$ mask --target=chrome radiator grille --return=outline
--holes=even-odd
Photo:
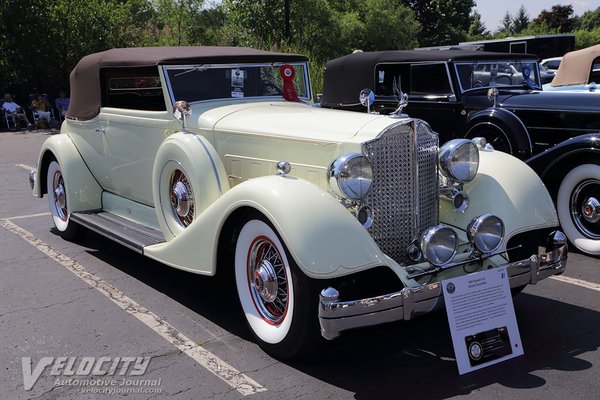
[[[381,132],[377,138],[363,144],[363,152],[369,159],[373,168],[373,184],[369,194],[364,201],[364,205],[369,207],[373,214],[373,222],[369,230],[372,236],[383,252],[399,263],[410,264],[411,262],[407,255],[407,248],[422,231],[438,223],[438,184],[437,167],[438,139],[436,134],[432,132],[428,125],[420,121],[411,120],[394,125]]]

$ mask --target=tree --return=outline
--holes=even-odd
[[[501,22],[500,29],[499,27],[498,33],[500,33],[506,36],[508,36],[512,35],[514,31],[513,20],[513,19],[511,15],[507,10]]]
[[[590,31],[600,27],[600,6],[596,10],[592,11],[588,11],[584,12],[581,16],[578,21],[578,28],[584,30]]]
[[[525,8],[524,5],[521,5],[518,11],[516,16],[513,18],[512,23],[514,33],[518,34],[520,33],[527,28],[530,22],[530,21]]]
[[[551,29],[557,29],[559,33],[563,33],[572,31],[576,23],[576,19],[572,17],[574,11],[572,5],[554,5],[550,11],[543,9],[540,13],[533,21],[537,25],[546,24]]]
[[[415,14],[417,19],[422,25],[422,31],[420,45],[425,46],[455,44],[466,39],[472,23],[471,11],[475,6],[474,0],[401,0],[401,2],[412,10]]]
[[[472,22],[468,32],[470,40],[478,40],[485,39],[489,38],[490,34],[485,25],[481,19],[481,15],[476,11],[474,11],[471,17]]]

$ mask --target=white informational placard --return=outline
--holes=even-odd
[[[459,374],[463,374],[516,357],[524,353],[514,311],[508,276],[506,268],[502,267],[441,281],[442,287]]]

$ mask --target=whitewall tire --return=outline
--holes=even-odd
[[[47,187],[47,194],[49,207],[53,222],[61,237],[67,240],[75,240],[81,238],[86,232],[85,228],[71,221],[67,201],[67,191],[66,182],[60,166],[57,161],[52,161],[48,167],[46,179]]]
[[[600,255],[600,166],[595,164],[584,164],[572,169],[564,178],[557,193],[557,212],[563,230],[570,242],[582,252],[592,255]]]
[[[285,246],[269,223],[258,218],[245,221],[238,235],[235,248],[235,280],[241,307],[250,328],[260,346],[269,354],[282,358],[294,357],[306,349],[319,329],[312,323],[317,320],[317,308],[318,296],[314,293],[312,281],[301,272],[288,254]]]

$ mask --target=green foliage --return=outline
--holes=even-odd
[[[481,20],[481,15],[476,11],[474,11],[471,17],[472,22],[469,28],[468,35],[469,40],[472,41],[489,39],[491,36],[490,32],[487,29],[485,25]]]
[[[417,20],[421,23],[423,29],[420,38],[420,45],[424,47],[442,45],[455,44],[465,40],[469,37],[469,32],[472,22],[472,17],[471,12],[475,4],[474,0],[401,0],[401,2],[415,12]]]
[[[576,49],[580,49],[600,44],[600,26],[590,30],[583,29],[575,30],[573,33],[576,35],[575,40],[575,45]]]
[[[525,30],[529,26],[530,21],[525,8],[522,4],[517,13],[514,17],[512,21],[512,25],[514,33],[518,34]]]
[[[5,90],[22,95],[17,99],[26,106],[24,95],[39,90],[53,95],[61,88],[67,88],[70,71],[84,55],[116,47],[180,45],[234,45],[305,54],[309,56],[315,94],[322,91],[323,66],[327,60],[361,49],[367,51],[456,44],[461,41],[488,39],[492,36],[481,21],[481,15],[474,10],[475,0],[227,0],[206,2],[199,0],[0,0],[0,72]],[[585,13],[579,18],[573,18],[572,6],[555,6],[549,11],[545,10],[531,23],[522,5],[514,17],[507,11],[501,28],[492,37],[497,38],[512,35],[540,35],[566,32],[575,27],[577,48],[600,43],[600,8]],[[284,6],[289,3],[289,36],[287,30]]]
[[[600,6],[596,10],[592,11],[587,11],[582,14],[578,21],[578,30],[586,30],[591,31],[597,28],[600,28]]]

